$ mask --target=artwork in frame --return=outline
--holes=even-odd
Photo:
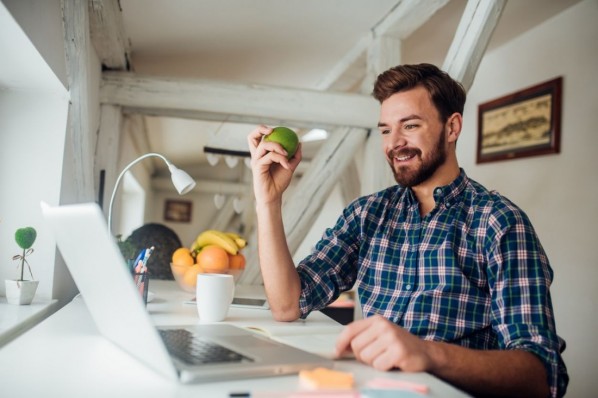
[[[562,77],[553,79],[502,97],[479,105],[478,110],[478,130],[477,163],[481,163],[547,154],[560,153]]]
[[[164,220],[172,222],[179,222],[183,223],[191,221],[192,203],[191,201],[177,200],[166,200],[164,210]]]

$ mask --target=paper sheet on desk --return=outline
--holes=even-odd
[[[288,327],[288,329],[283,326],[265,328],[258,326],[249,326],[243,326],[252,332],[264,335],[272,339],[299,349],[305,351],[327,358],[336,359],[336,354],[335,347],[338,336],[342,330],[342,326],[335,328],[328,327],[320,331],[316,328],[308,328],[302,333],[297,333],[297,327]]]
[[[296,348],[328,358],[333,358],[335,355],[335,345],[338,337],[344,329],[344,326],[335,322],[323,314],[315,313],[307,319],[301,319],[291,322],[277,322],[272,319],[271,315],[264,315],[262,311],[258,312],[254,311],[250,313],[240,313],[239,318],[235,320],[234,324]]]
[[[303,334],[273,334],[266,330],[256,327],[248,326],[247,329],[251,331],[265,335],[275,340],[293,347],[331,359],[336,359],[335,345],[338,337],[342,329],[342,327],[337,330],[315,333],[313,331]],[[352,358],[352,356],[347,356],[347,358]]]
[[[318,334],[300,335],[278,336],[271,336],[272,339],[276,340],[299,349],[325,357],[331,359],[335,359],[335,345],[338,337],[338,333],[333,334]]]

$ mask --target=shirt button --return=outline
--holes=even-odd
[[[413,285],[409,284],[405,286],[406,290],[409,290],[409,292],[412,288],[412,286]]]
[[[442,189],[440,188],[436,188],[434,192],[438,195],[440,195],[442,193]]]

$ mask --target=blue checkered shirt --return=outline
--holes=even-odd
[[[357,199],[345,209],[334,227],[327,230],[312,252],[297,267],[302,285],[300,310],[303,317],[330,304],[344,291],[349,290],[356,284],[364,317],[379,314],[423,339],[448,342],[475,349],[522,349],[536,354],[546,366],[553,397],[562,396],[568,383],[567,371],[560,355],[565,343],[556,334],[549,288],[553,274],[546,255],[526,214],[510,201],[496,192],[490,191],[471,179],[461,170],[460,176],[450,184],[434,190],[435,208],[428,214],[421,218],[418,201],[411,190],[397,186]]]

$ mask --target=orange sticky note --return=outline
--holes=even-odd
[[[300,381],[305,387],[313,389],[352,389],[354,384],[354,379],[351,373],[332,370],[325,368],[317,368],[312,370],[306,370],[300,371],[299,376]]]

